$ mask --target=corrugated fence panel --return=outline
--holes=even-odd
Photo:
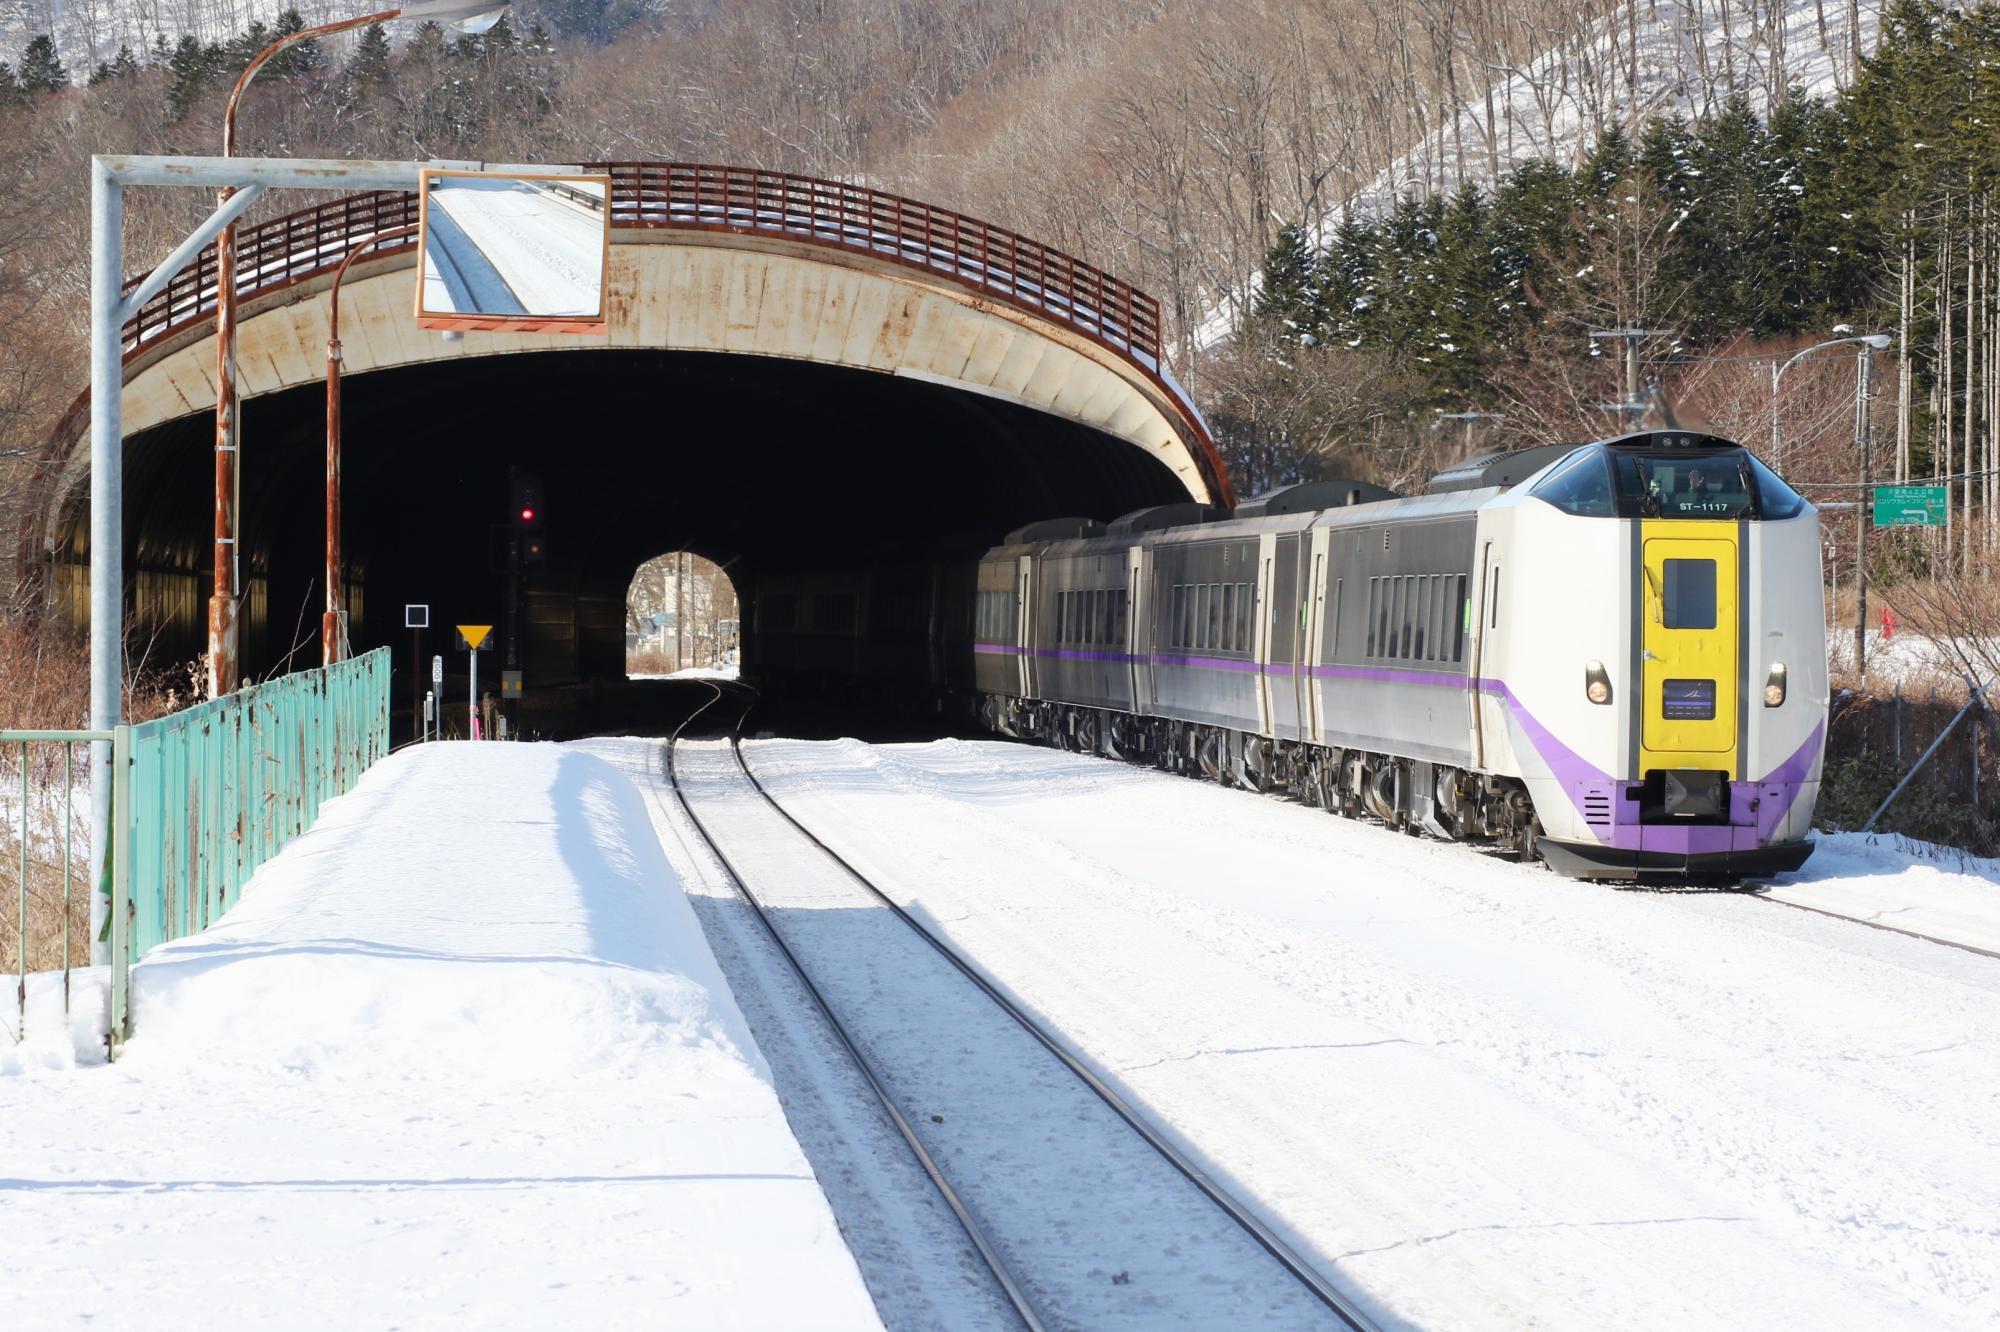
[[[390,653],[382,648],[336,666],[294,673],[168,717],[131,727],[129,816],[134,850],[131,887],[132,956],[171,938],[201,931],[236,903],[247,880],[294,836],[310,827],[324,801],[347,791],[388,748]]]

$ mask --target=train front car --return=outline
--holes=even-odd
[[[1485,627],[1475,728],[1486,740],[1485,768],[1519,774],[1540,819],[1539,850],[1555,870],[1585,878],[1733,879],[1796,869],[1811,852],[1806,837],[1819,786],[1829,698],[1817,511],[1742,447],[1711,435],[1662,430],[1581,447],[1484,508],[1480,533]]]

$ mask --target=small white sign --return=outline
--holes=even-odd
[[[440,654],[433,657],[431,674],[434,685],[441,686],[444,673],[444,659]]]
[[[430,609],[429,605],[405,604],[405,628],[424,628],[429,627],[430,619]]]

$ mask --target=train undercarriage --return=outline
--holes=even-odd
[[[1527,791],[1519,780],[1409,758],[1273,738],[1222,727],[1053,702],[987,695],[980,701],[981,724],[994,733],[1156,768],[1260,793],[1282,792],[1304,804],[1352,818],[1367,814],[1412,837],[1426,830],[1445,840],[1490,843],[1527,864],[1541,858],[1541,825]]]

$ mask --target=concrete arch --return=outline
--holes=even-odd
[[[470,333],[455,342],[416,328],[411,317],[415,256],[410,250],[355,265],[342,288],[343,375],[467,359],[590,348],[703,352],[793,359],[912,379],[1010,402],[1112,435],[1167,466],[1194,498],[1213,503],[1226,489],[1194,408],[1132,359],[1057,321],[887,258],[776,236],[705,230],[618,228],[613,233],[607,295],[608,331],[602,335]],[[240,314],[238,392],[245,401],[323,380],[330,274],[322,274],[244,301]],[[125,419],[128,435],[214,408],[213,332],[197,323],[141,347],[126,362]]]

